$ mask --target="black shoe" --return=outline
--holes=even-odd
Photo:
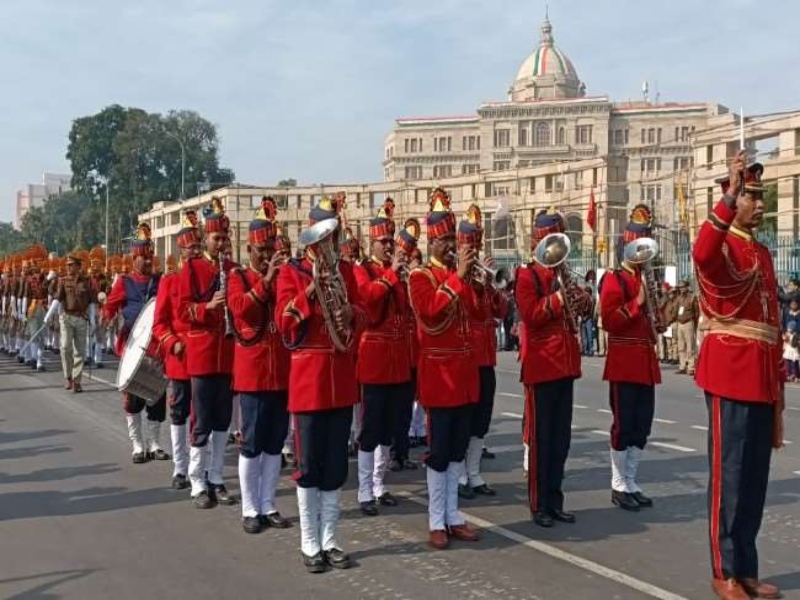
[[[172,489],[179,490],[187,489],[190,485],[188,480],[186,476],[182,474],[178,474],[173,477],[172,482]]]
[[[629,494],[639,506],[644,507],[652,507],[653,503],[652,499],[648,497],[640,491]]]
[[[629,493],[612,490],[612,495],[611,497],[612,503],[622,509],[635,512],[639,511],[639,505],[633,497]]]
[[[168,460],[172,457],[167,452],[160,448],[158,450],[152,451],[147,452],[147,460],[156,460],[163,461]]]
[[[55,347],[52,351],[54,355],[58,356],[59,354],[60,356],[60,349],[56,348]]]
[[[226,488],[223,484],[210,484],[209,488],[210,492],[219,504],[228,505],[233,505],[237,503],[234,497],[230,495]]]
[[[25,360],[23,356],[19,355],[17,357],[17,362],[21,364],[24,364],[25,362]]]
[[[554,520],[565,523],[576,523],[576,518],[574,514],[557,509],[551,509],[549,512],[550,515]]]
[[[102,369],[104,368],[104,364],[100,362],[96,362],[94,365],[94,368],[98,369]]]
[[[543,511],[539,511],[534,514],[533,519],[535,523],[541,527],[545,528],[549,528],[553,527],[554,523],[553,518],[548,513]]]
[[[217,504],[216,500],[207,490],[203,490],[196,496],[191,499],[195,507],[199,509],[209,509],[214,508]]]
[[[265,515],[258,515],[261,522],[264,527],[271,527],[279,529],[283,529],[291,527],[291,523],[280,515],[280,513],[276,511]]]
[[[323,552],[326,562],[332,567],[338,569],[348,569],[353,565],[348,554],[338,548],[334,548]]]
[[[227,437],[227,445],[231,445],[235,443],[236,442],[236,438],[234,433],[229,433]]]
[[[263,532],[263,525],[258,515],[254,517],[244,517],[242,523],[243,529],[246,533],[251,534],[257,534]]]
[[[43,366],[45,365],[40,365],[36,367],[36,371],[41,373],[46,371],[46,368]]]
[[[393,472],[399,472],[403,470],[403,465],[402,461],[399,460],[395,458],[396,459],[392,459],[390,463],[388,468]]]
[[[137,452],[132,455],[132,460],[133,464],[141,464],[146,463],[148,459],[146,454],[143,452]]]
[[[495,459],[496,457],[495,453],[494,453],[490,451],[485,447],[483,447],[481,457],[481,459]]]
[[[326,559],[322,552],[319,552],[312,556],[308,556],[301,552],[301,554],[303,561],[303,563],[309,573],[324,573],[327,569],[327,564]]]
[[[396,498],[388,492],[386,492],[382,495],[377,498],[378,503],[382,506],[397,506],[398,502]]]
[[[485,483],[478,486],[473,487],[472,490],[475,495],[494,496],[496,495],[496,491]]]
[[[375,500],[360,502],[360,508],[362,513],[367,516],[377,516],[379,513]]]
[[[415,437],[410,437],[409,440],[409,447],[412,448],[416,448],[420,446],[419,438]]]
[[[36,370],[37,365],[35,360],[28,360],[30,361],[26,361],[25,365],[30,367],[32,370]]]
[[[458,494],[459,498],[465,499],[467,500],[471,500],[475,498],[475,493],[472,488],[467,485],[459,484],[458,487]]]

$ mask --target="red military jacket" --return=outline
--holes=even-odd
[[[118,278],[114,284],[106,302],[102,309],[102,315],[105,320],[109,321],[115,317],[117,313],[123,310],[128,300],[126,293],[124,278],[129,278],[133,281],[138,283],[150,281],[154,286],[152,294],[159,289],[160,281],[157,275],[143,275],[137,272],[133,271],[131,273]],[[130,331],[123,327],[118,333],[116,341],[115,352],[118,356],[122,356]],[[151,356],[157,353],[157,344],[153,344],[151,339],[151,344],[146,351]],[[94,295],[91,291],[92,301],[97,301]],[[147,300],[145,298],[142,303],[142,307]],[[89,284],[91,288],[91,282]]]
[[[471,323],[473,334],[473,347],[477,364],[479,367],[496,365],[497,355],[497,323],[495,319],[504,319],[508,311],[508,302],[506,296],[501,292],[490,286],[479,286],[473,288],[475,294],[477,312]]]
[[[702,327],[706,329],[696,371],[696,384],[711,394],[737,400],[767,403],[780,402],[782,391],[782,349],[776,279],[770,251],[749,234],[731,225],[736,212],[721,200],[700,229],[693,251],[693,257],[697,269],[700,294],[700,306],[704,316]]]
[[[270,286],[265,285],[263,275],[251,268],[244,269],[240,267],[231,270],[228,285],[228,302],[234,321],[236,333],[235,356],[233,371],[233,390],[239,392],[257,392],[289,389],[290,353],[283,344],[274,322],[275,290],[275,282]]]
[[[605,381],[637,383],[645,385],[653,385],[661,383],[661,375],[654,347],[655,342],[652,338],[652,327],[644,306],[639,306],[636,299],[643,283],[638,270],[624,264],[620,269],[605,274],[601,282],[600,303],[603,327],[608,334],[608,349],[603,377]]]
[[[471,286],[460,278],[454,269],[449,269],[433,258],[426,267],[413,270],[409,278],[409,291],[411,304],[416,315],[420,346],[417,383],[418,400],[425,408],[454,407],[477,403],[479,393],[478,366],[473,348],[474,336],[471,325],[472,319],[479,317],[475,294]]]
[[[517,270],[515,296],[524,334],[520,338],[521,382],[526,385],[569,378],[577,378],[581,376],[580,350],[577,336],[567,318],[562,300],[557,292],[559,286],[557,276],[553,269],[534,264]]]
[[[408,299],[405,287],[391,267],[385,266],[375,259],[353,268],[366,316],[366,326],[359,343],[357,366],[357,375],[359,382],[367,384],[388,384],[410,382],[412,365],[408,337]]]
[[[224,336],[225,329],[224,312],[222,307],[209,310],[206,305],[220,286],[218,261],[213,259],[207,252],[201,256],[189,259],[181,271],[179,277],[179,316],[190,325],[187,334],[187,369],[189,377],[232,373],[234,353],[234,338]],[[224,265],[226,276],[236,264],[226,259]]]
[[[359,388],[356,377],[356,341],[346,353],[336,351],[330,338],[318,299],[308,300],[304,290],[312,280],[312,263],[307,257],[299,261],[294,261],[281,268],[278,275],[276,295],[275,322],[286,343],[292,346],[289,380],[289,412],[298,413],[337,409],[354,405],[359,400]],[[353,271],[353,266],[345,261],[340,261],[337,266],[345,284],[348,299],[354,313],[355,339],[363,325],[365,317]]]
[[[162,277],[156,301],[153,330],[153,334],[160,344],[160,353],[165,364],[165,369],[167,377],[174,380],[189,380],[189,375],[186,364],[187,350],[187,334],[189,330],[189,324],[181,318],[179,308],[180,304],[180,286],[179,273],[169,273]],[[183,351],[178,355],[174,354],[173,349],[178,342],[183,343]]]

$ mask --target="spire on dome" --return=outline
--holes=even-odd
[[[552,46],[554,42],[554,39],[552,35],[552,26],[549,20],[549,6],[546,2],[545,18],[542,24],[541,30],[541,34],[540,46]]]

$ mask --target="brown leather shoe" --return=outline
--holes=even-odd
[[[739,583],[750,596],[753,597],[771,599],[781,598],[782,594],[780,590],[777,586],[760,581],[755,578],[744,578],[738,580]]]
[[[479,540],[479,534],[466,523],[462,524],[463,525],[450,526],[449,531],[450,535],[455,538],[464,541],[474,542]]]
[[[64,387],[65,390],[71,390],[73,386],[73,380],[70,378],[69,378],[65,380]]]
[[[442,550],[446,549],[449,545],[449,540],[447,532],[443,530],[435,530],[429,532],[429,545],[433,548],[438,550]]]
[[[742,586],[734,579],[712,579],[712,588],[719,598],[723,600],[749,600],[749,596]]]

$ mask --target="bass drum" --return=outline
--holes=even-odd
[[[150,347],[151,345],[156,301],[155,297],[147,302],[135,322],[123,350],[119,365],[116,384],[119,391],[134,395],[144,399],[148,405],[154,405],[166,393],[167,381],[163,366]]]

